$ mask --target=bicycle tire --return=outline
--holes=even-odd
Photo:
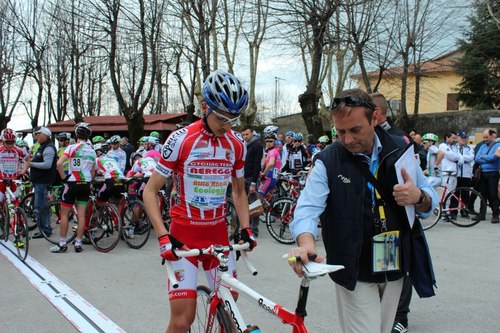
[[[34,209],[35,200],[34,197],[34,193],[32,192],[33,193],[29,193],[21,199],[19,205],[24,211],[27,214],[28,218],[28,227],[30,231],[31,231],[37,228],[37,220]]]
[[[282,197],[272,202],[270,207],[266,214],[266,226],[270,234],[274,239],[283,244],[292,244],[296,242],[290,233],[289,226],[293,219],[293,215],[296,203],[297,200],[292,199],[288,197]]]
[[[452,213],[457,217],[451,219],[451,223],[457,226],[462,227],[470,227],[478,224],[481,220],[473,220],[471,215],[469,212],[468,204],[460,199],[465,195],[466,198],[470,198],[471,194],[477,195],[476,204],[479,208],[481,205],[486,206],[485,200],[479,192],[471,188],[467,187],[459,187],[449,193],[446,197],[444,203],[444,207],[449,207],[452,198],[455,198],[457,201],[457,208],[451,208],[447,211]]]
[[[122,221],[122,238],[129,247],[135,249],[139,249],[145,245],[149,238],[151,230],[151,224],[144,205],[141,201],[135,200],[126,203],[125,210]],[[134,208],[139,207],[139,210]]]
[[[0,228],[1,233],[2,231],[1,239],[5,241],[8,241],[9,233],[10,233],[9,229],[10,223],[9,224],[10,218],[10,216],[8,208],[7,203],[4,201],[1,205]]]
[[[42,209],[42,213],[38,219],[38,228],[40,232],[46,240],[53,244],[59,244],[60,236],[60,226],[61,204],[60,200],[52,200]],[[77,222],[77,218],[72,209],[69,215],[68,219],[69,223],[67,235],[67,243],[71,243],[76,237],[76,230],[73,230],[72,225],[72,221],[76,226]],[[43,214],[47,214],[49,219],[49,223],[51,230],[51,234],[47,234],[40,224],[42,219],[40,218]]]
[[[89,223],[89,228],[88,235],[93,246],[100,252],[108,252],[115,248],[119,240],[122,233],[121,228],[121,220],[118,213],[113,205],[106,202],[104,203],[96,204]]]
[[[196,305],[196,312],[195,319],[188,332],[191,333],[205,333],[208,325],[210,303],[212,299],[212,291],[208,287],[200,285],[196,290],[197,294]],[[211,332],[225,332],[223,333],[233,332],[232,326],[232,322],[222,304],[218,304],[216,308],[216,315]]]
[[[440,202],[433,210],[429,216],[430,217],[424,218],[419,217],[419,220],[422,226],[423,230],[428,230],[435,226],[439,221],[441,219],[442,211],[442,205]]]
[[[239,232],[240,227],[239,226],[239,221],[233,200],[230,198],[226,198],[226,222],[229,238],[232,241]]]
[[[24,262],[28,255],[29,249],[29,241],[30,237],[29,234],[28,221],[28,217],[24,210],[20,207],[17,207],[15,212],[16,216],[16,223],[14,227],[14,243],[17,250],[17,254],[20,260]],[[19,246],[19,241],[23,243],[23,247]]]

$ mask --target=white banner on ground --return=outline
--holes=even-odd
[[[0,251],[29,281],[33,286],[39,290],[58,310],[64,316],[81,332],[126,332],[116,324],[60,280],[37,261],[29,255],[23,263],[16,255],[16,249],[11,241],[8,242],[0,241]]]

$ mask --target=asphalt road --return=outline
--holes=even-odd
[[[488,219],[471,228],[461,228],[442,222],[427,232],[437,278],[437,296],[429,299],[420,299],[414,292],[409,319],[410,332],[500,332],[500,225],[491,224]],[[49,244],[44,240],[32,240],[30,254],[53,274],[94,306],[126,332],[164,332],[169,317],[166,287],[166,276],[161,265],[156,241],[153,236],[142,250],[129,249],[122,241],[112,252],[105,254],[97,252],[90,246],[85,246],[83,253],[75,253],[71,246],[68,253],[54,254],[49,252]],[[0,253],[0,332],[74,332],[76,328]],[[294,309],[300,280],[295,276],[281,256],[288,251],[289,246],[279,244],[263,229],[260,233],[258,246],[250,256],[259,273],[256,277],[251,276],[242,265],[239,269],[239,276],[242,281],[272,300],[290,309]],[[311,283],[306,324],[310,332],[339,332],[333,283],[327,276],[316,280]],[[283,325],[248,299],[240,297],[239,304],[249,323],[258,325],[263,332],[291,332],[290,328]]]

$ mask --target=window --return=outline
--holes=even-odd
[[[459,108],[458,98],[458,94],[456,93],[448,93],[447,96],[447,106],[446,110],[458,110]]]

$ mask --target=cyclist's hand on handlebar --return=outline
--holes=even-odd
[[[248,243],[250,244],[249,251],[253,250],[257,245],[257,241],[256,241],[254,236],[253,233],[250,228],[249,229],[248,227],[241,230],[241,235],[239,243]]]
[[[158,238],[159,243],[160,247],[160,256],[166,260],[172,261],[175,261],[180,259],[174,252],[174,250],[183,248],[184,244],[171,235],[167,234],[164,235]]]

